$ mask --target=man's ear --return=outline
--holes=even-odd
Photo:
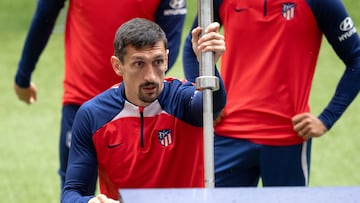
[[[113,69],[118,76],[122,76],[121,63],[118,57],[114,56],[111,57],[111,62]]]

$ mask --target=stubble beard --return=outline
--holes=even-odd
[[[139,100],[145,103],[151,103],[155,101],[159,95],[159,84],[155,83],[146,83],[139,86],[139,92],[138,96]],[[144,88],[148,87],[151,86],[155,88],[155,91],[149,94],[150,93],[146,93],[142,90],[144,90]]]

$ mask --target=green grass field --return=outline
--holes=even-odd
[[[0,132],[0,190],[1,202],[25,202],[48,203],[58,202],[59,196],[59,178],[57,174],[58,162],[58,141],[59,133],[63,70],[63,34],[62,30],[63,18],[59,18],[58,25],[45,51],[41,57],[33,78],[38,87],[38,102],[30,107],[18,101],[13,91],[13,77],[15,73],[26,33],[33,13],[36,6],[36,1],[20,0],[15,1],[3,0],[0,3],[0,38],[1,42],[0,51],[0,117],[1,121]],[[310,186],[339,186],[360,185],[360,175],[359,171],[360,165],[359,151],[360,141],[360,99],[357,98],[340,120],[336,124],[331,131],[321,138],[314,139],[313,145]],[[311,99],[311,105],[313,113],[319,113],[327,103],[333,93],[336,84],[344,68],[326,41],[324,40],[315,77]],[[360,0],[344,0],[358,28],[360,28]],[[184,29],[186,33],[190,28],[190,23],[195,12],[196,1],[187,0],[189,7],[187,22]],[[180,57],[177,61],[176,65],[169,74],[170,76],[183,77],[181,66]]]

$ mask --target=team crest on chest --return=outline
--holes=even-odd
[[[296,7],[295,3],[284,3],[282,6],[282,15],[286,20],[290,20],[294,18],[295,16],[295,7]]]
[[[168,130],[161,130],[157,132],[158,138],[159,143],[164,146],[166,147],[170,145],[171,143],[172,145],[173,140],[171,130],[167,129]]]

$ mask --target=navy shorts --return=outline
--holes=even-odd
[[[309,181],[311,141],[307,141],[300,144],[287,146],[271,146],[256,144],[247,140],[230,138],[222,136],[215,135],[214,153],[215,181],[215,187],[235,187],[258,186],[259,180],[261,180],[262,186],[307,186]]]
[[[81,105],[68,104],[70,105],[65,105],[62,107],[61,124],[60,134],[59,147],[59,153],[60,167],[58,172],[61,178],[61,188],[63,188],[65,180],[65,175],[67,167],[67,164],[69,152],[69,148],[71,144],[71,130],[73,123],[75,115],[80,106]]]
[[[74,120],[76,113],[80,107],[80,105],[70,104],[66,105],[65,104],[62,108],[61,129],[60,133],[59,152],[60,164],[60,168],[58,172],[60,176],[61,180],[61,191],[63,191],[64,185],[65,184],[67,165],[69,152],[71,145],[72,128]],[[94,186],[93,188],[92,186],[88,188],[90,192],[91,193],[95,193],[96,187],[96,179],[95,179],[93,184],[89,184]]]

